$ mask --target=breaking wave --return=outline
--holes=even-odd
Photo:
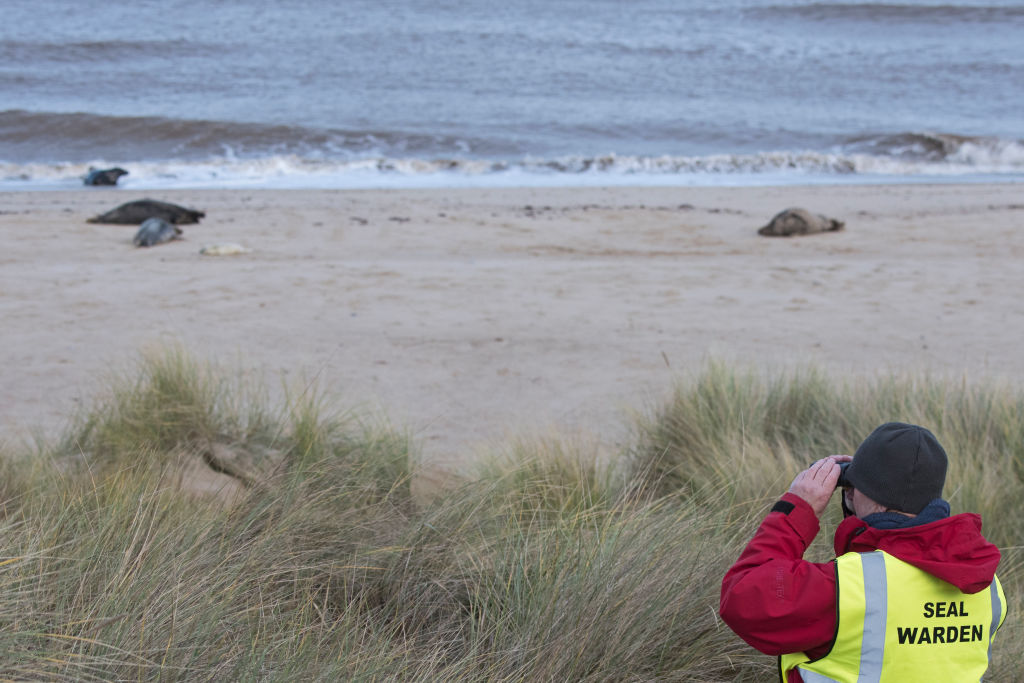
[[[766,151],[694,155],[633,155],[627,154],[524,156],[495,142],[391,131],[350,131],[255,123],[180,120],[155,117],[112,117],[87,114],[34,113],[16,110],[0,112],[0,188],[76,186],[91,167],[122,166],[131,172],[120,184],[141,189],[155,187],[345,187],[490,184],[689,183],[855,182],[859,179],[893,179],[996,176],[1016,180],[1024,176],[1024,140],[930,132],[860,135],[837,140],[824,149]]]
[[[377,153],[422,155],[442,150],[469,152],[473,144],[458,138],[393,131],[322,129],[300,126],[249,122],[194,120],[147,116],[127,117],[106,116],[83,113],[40,113],[21,110],[0,111],[0,142],[7,154],[15,157],[47,157],[68,161],[87,161],[101,154],[109,158],[134,159],[156,159],[167,158],[199,160],[218,155],[241,157],[296,154],[313,157],[348,157]]]
[[[221,158],[199,162],[157,161],[123,164],[130,172],[119,185],[138,189],[184,187],[245,187],[318,188],[565,184],[757,184],[815,182],[852,182],[885,179],[1000,177],[1024,181],[1024,146],[1016,145],[1013,149],[999,152],[983,145],[971,150],[961,146],[951,159],[936,161],[864,154],[772,152],[748,155],[669,156],[653,157],[607,155],[594,157],[571,156],[551,159],[493,160],[398,158],[368,158],[346,161],[312,159],[289,155],[251,159]],[[15,189],[19,187],[65,189],[78,186],[92,164],[76,163],[47,164],[43,163],[17,164],[0,162],[0,189]]]

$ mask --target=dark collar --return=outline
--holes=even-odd
[[[918,515],[911,517],[895,512],[880,512],[865,516],[862,520],[871,527],[881,529],[894,529],[914,527],[950,517],[950,507],[947,501],[937,497],[931,501]]]

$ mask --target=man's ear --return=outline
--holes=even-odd
[[[852,488],[844,488],[841,492],[840,500],[844,516],[844,518],[854,516],[855,514],[850,504],[848,504],[847,497],[848,493],[852,497]]]

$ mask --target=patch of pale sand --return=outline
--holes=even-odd
[[[0,368],[0,440],[18,441],[33,428],[53,437],[76,408],[91,401],[108,371],[136,361],[141,347],[179,341],[199,359],[217,361],[267,380],[279,400],[284,385],[299,393],[313,380],[342,407],[386,417],[409,432],[422,459],[439,468],[458,471],[472,457],[517,435],[552,432],[579,435],[612,454],[629,437],[629,412],[646,409],[668,392],[677,376],[697,371],[709,356],[772,368],[812,362],[833,373],[927,372],[1016,381],[1024,378],[1024,297],[1024,201],[1019,184],[755,188],[627,188],[382,191],[185,191],[142,193],[118,189],[3,194],[0,213]],[[87,217],[146,195],[207,211],[201,225],[184,226],[184,240],[146,249],[131,246],[134,227],[85,223]],[[755,231],[779,210],[797,205],[847,221],[844,232],[786,239],[759,237]],[[200,256],[201,245],[237,242],[252,253],[222,257]]]

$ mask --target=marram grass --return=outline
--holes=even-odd
[[[586,445],[555,440],[516,443],[472,478],[419,502],[411,494],[410,444],[403,435],[335,414],[324,394],[305,390],[279,410],[270,410],[263,391],[229,381],[230,376],[175,349],[145,358],[136,376],[126,376],[55,446],[4,455],[0,503],[0,679],[60,680],[774,681],[774,661],[745,646],[716,617],[720,580],[772,502],[802,466],[830,452],[849,452],[876,424],[891,419],[919,422],[934,430],[952,457],[947,494],[955,510],[978,510],[986,516],[985,533],[1005,551],[1001,574],[1012,611],[995,647],[990,680],[1024,679],[1020,648],[1024,405],[1018,390],[921,378],[837,381],[812,368],[772,376],[712,363],[638,424],[635,442],[612,463],[599,464],[586,456]],[[832,509],[810,556],[826,560],[838,511]],[[188,488],[181,473],[182,463],[211,475],[207,488]],[[210,486],[227,480],[234,487],[212,495]]]

